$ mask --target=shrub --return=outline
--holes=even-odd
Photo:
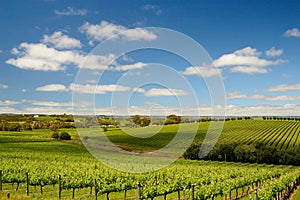
[[[69,133],[65,132],[61,132],[59,136],[59,139],[64,140],[71,140],[71,135],[70,137]]]
[[[59,139],[59,134],[56,132],[52,133],[52,136],[51,137],[55,139]]]

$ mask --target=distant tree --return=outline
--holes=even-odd
[[[181,121],[181,116],[178,116],[174,114],[170,114],[172,115],[167,116],[165,123],[165,125],[172,124],[179,124]]]
[[[143,117],[145,118],[142,118],[140,126],[145,127],[145,126],[149,126],[151,122],[151,119],[147,117]]]
[[[55,139],[59,139],[59,134],[57,132],[53,132],[55,133],[52,133],[51,137]]]
[[[59,135],[59,139],[64,140],[71,140],[71,135],[70,137],[69,133],[65,132],[61,132]]]
[[[136,115],[131,118],[133,122],[137,125],[142,127],[149,126],[151,122],[151,119],[147,117],[143,117],[143,119],[140,115]]]
[[[141,121],[141,116],[140,115],[136,115],[131,118],[134,123],[135,124],[139,126]]]

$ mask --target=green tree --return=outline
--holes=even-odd
[[[170,114],[172,115],[167,116],[165,123],[165,125],[172,124],[179,124],[181,121],[181,116],[178,116],[174,114]]]

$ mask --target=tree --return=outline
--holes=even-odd
[[[65,132],[61,132],[59,136],[59,139],[64,140],[71,140],[71,135],[70,137],[69,133]]]
[[[147,117],[143,117],[143,119],[140,115],[136,115],[131,118],[133,122],[137,125],[142,127],[149,126],[151,122],[151,119]]]
[[[145,126],[149,126],[151,122],[151,119],[147,117],[144,117],[141,121],[141,122],[140,126],[145,127]]]
[[[174,114],[170,114],[172,115],[167,116],[165,123],[165,125],[172,124],[179,124],[181,121],[181,116],[177,116]]]

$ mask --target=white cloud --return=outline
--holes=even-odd
[[[287,61],[283,60],[267,60],[259,57],[261,54],[261,52],[258,52],[256,49],[249,47],[242,48],[244,49],[234,51],[234,52],[229,54],[225,54],[218,58],[219,59],[214,60],[212,64],[217,67],[234,67],[229,71],[233,72],[244,73],[248,74],[265,73],[269,72],[269,69],[263,67],[265,67],[273,65],[278,65]]]
[[[267,69],[254,66],[237,66],[232,68],[231,67],[230,72],[237,73],[254,74],[264,74],[269,72],[269,70]]]
[[[7,60],[6,63],[17,67],[23,69],[45,71],[57,71],[64,70],[67,65],[74,65],[78,67],[85,62],[82,68],[96,70],[101,70],[106,69],[108,64],[114,63],[115,55],[111,54],[107,55],[89,55],[89,56],[81,54],[75,51],[67,50],[57,50],[54,48],[47,47],[45,44],[39,43],[21,43],[18,48],[19,49],[12,50],[17,56],[17,58],[12,58]]]
[[[3,101],[0,101],[0,105],[3,106],[10,106],[19,104],[22,102],[7,100]]]
[[[0,113],[15,113],[16,114],[21,113],[23,112],[12,107],[6,106],[4,107],[0,107]]]
[[[65,85],[59,84],[50,84],[48,85],[47,85],[36,88],[36,91],[53,92],[63,92],[68,91],[68,90]]]
[[[147,11],[151,11],[156,12],[154,13],[158,16],[162,14],[162,11],[159,6],[150,4],[147,4],[143,6],[142,9]]]
[[[4,84],[0,84],[0,89],[8,89],[8,85]]]
[[[275,86],[267,89],[268,92],[282,92],[291,91],[300,90],[300,84],[284,84],[276,86]]]
[[[240,92],[228,92],[226,96],[227,96],[227,99],[236,99],[243,98],[247,98],[247,95],[243,94]]]
[[[146,91],[142,88],[135,88],[134,87],[133,92],[144,93]]]
[[[219,68],[219,70],[211,66],[204,66],[194,67],[192,66],[187,68],[183,71],[184,76],[185,75],[197,75],[203,77],[208,77],[217,76],[221,74],[221,70]]]
[[[248,46],[249,47],[242,48],[244,49],[234,51],[234,54],[240,56],[260,56],[261,54],[261,52],[258,52],[257,49],[253,48],[252,48]]]
[[[42,106],[51,107],[70,107],[72,106],[72,102],[61,102],[45,101],[30,101],[32,105]]]
[[[87,22],[83,24],[80,28],[80,31],[86,34],[88,38],[92,39],[90,40],[102,41],[108,38],[115,38],[120,37],[129,40],[149,40],[147,41],[155,40],[157,36],[153,33],[146,30],[142,28],[129,29],[123,26],[110,23],[106,21],[101,21],[101,23],[99,24],[91,24]]]
[[[109,85],[94,85],[88,84],[84,85],[80,84],[71,84],[68,88],[74,92],[78,93],[93,94],[104,94],[108,92],[116,92],[129,91],[130,89],[130,87],[118,85],[111,84]]]
[[[81,55],[75,52],[71,51],[59,51],[53,48],[49,48],[44,44],[39,43],[35,44],[25,43],[21,43],[18,48],[18,55],[17,53],[18,58],[15,59],[13,58],[7,60],[6,63],[13,65],[22,69],[27,69],[45,71],[57,71],[65,69],[65,65],[70,64],[80,64],[83,59]]]
[[[126,71],[136,69],[142,69],[146,66],[148,65],[146,64],[141,62],[137,62],[137,63],[125,65],[119,65],[114,67],[110,67],[108,68],[109,70],[118,71]]]
[[[84,16],[88,14],[88,10],[86,9],[75,9],[71,7],[67,7],[67,9],[63,10],[54,10],[54,12],[56,15],[63,16]]]
[[[72,107],[55,107],[48,106],[50,107],[44,106],[31,106],[33,107],[28,106],[30,107],[25,107],[25,108],[21,110],[21,112],[27,114],[25,113],[32,114],[62,114],[66,113],[67,114],[72,114]],[[87,112],[86,114],[88,114]]]
[[[296,96],[292,96],[282,95],[276,96],[258,95],[259,94],[253,95],[246,95],[242,93],[238,92],[231,92],[227,93],[227,99],[259,99],[269,101],[299,101],[300,99],[300,95]]]
[[[279,56],[283,54],[283,50],[281,49],[275,49],[275,47],[272,47],[272,48],[266,51],[265,54],[268,56],[272,57]]]
[[[50,35],[44,35],[42,40],[40,41],[46,44],[50,44],[54,46],[55,48],[60,49],[68,49],[77,48],[81,48],[82,46],[80,41],[74,38],[70,38],[69,36],[63,34],[62,32],[58,31],[59,32],[54,32],[53,34],[49,36]]]
[[[284,36],[289,37],[300,37],[300,30],[296,28],[291,29],[287,30],[284,34]]]
[[[226,108],[226,112],[228,116],[299,116],[300,105],[290,104],[287,104],[283,105],[261,105],[245,106],[227,105]]]
[[[144,93],[144,95],[149,97],[156,96],[182,96],[190,94],[186,91],[177,89],[169,89],[157,88],[153,88],[149,90]]]

